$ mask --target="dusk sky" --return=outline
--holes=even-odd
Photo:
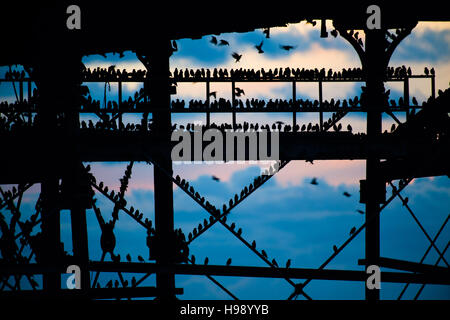
[[[364,216],[355,210],[364,210],[364,205],[359,203],[359,180],[365,179],[365,161],[349,161],[293,161],[268,182],[233,210],[227,220],[243,230],[243,237],[250,242],[255,240],[259,249],[263,249],[283,267],[288,259],[292,260],[291,267],[306,268],[318,268],[333,252],[333,245],[340,245],[348,238],[350,229],[364,224]],[[221,34],[216,38],[228,40],[230,46],[215,46],[210,43],[211,35],[196,40],[184,39],[177,41],[179,50],[171,57],[170,64],[172,71],[176,68],[271,68],[290,67],[335,69],[360,67],[360,62],[352,47],[344,40],[338,37],[320,38],[320,27],[301,22],[287,27],[270,29],[270,40],[259,29],[252,32]],[[410,66],[414,74],[423,74],[424,67],[434,67],[436,71],[436,90],[448,88],[450,80],[450,23],[420,23],[401,44],[392,57],[390,66]],[[174,173],[189,181],[202,196],[219,208],[260,174],[261,164],[240,163],[236,164],[174,164]],[[419,262],[429,243],[400,200],[396,198],[381,214],[381,256]],[[401,194],[409,198],[409,204],[432,238],[436,233],[450,212],[450,179],[446,176],[416,179]],[[219,224],[217,224],[191,244],[190,253],[195,255],[198,265],[209,257],[209,264],[223,265],[230,256],[234,265],[266,266],[258,257]],[[239,299],[286,299],[292,292],[292,287],[283,279],[216,277]],[[125,197],[128,203],[143,212],[145,217],[154,220],[153,167],[144,163],[135,163],[129,187]],[[147,259],[146,230],[122,212],[116,225],[117,244],[115,252],[120,253],[123,261],[128,252],[136,262],[138,254]],[[304,290],[314,299],[363,299],[365,283],[355,282],[313,280]],[[175,225],[187,234],[209,215],[174,184]],[[185,289],[180,299],[229,299],[227,295],[204,276],[176,276],[176,286]],[[245,90],[245,98],[274,99],[290,99],[292,92],[291,83],[240,83],[239,87]],[[356,263],[364,257],[364,231],[326,267],[332,269],[365,270]],[[90,68],[114,66],[118,69],[144,69],[133,52],[125,52],[124,58],[109,53],[106,58],[98,55],[83,57],[84,64]],[[127,163],[90,163],[97,181],[102,181],[111,189],[118,191]],[[324,99],[348,99],[360,94],[361,83],[324,83]],[[292,122],[292,113],[244,114],[237,114],[237,122],[271,124],[277,121]],[[91,260],[101,260],[100,229],[92,210],[87,211]],[[205,88],[203,83],[178,84],[177,93],[172,99],[205,99]],[[410,95],[421,103],[430,97],[430,80],[411,79]],[[427,285],[421,295],[420,299],[450,299],[450,286]],[[365,132],[365,114],[351,113],[341,120],[343,127],[351,124],[355,132]],[[61,211],[62,237],[67,253],[72,251],[69,211]],[[40,186],[36,185],[25,194],[22,207],[24,217],[33,213]],[[318,99],[317,83],[297,83],[297,98]],[[396,299],[404,285],[382,283],[381,299]],[[206,120],[203,114],[172,114],[172,122],[180,124]],[[113,205],[108,199],[97,193],[96,198],[105,220],[110,220]],[[14,92],[10,84],[0,83],[0,101],[15,101]],[[217,91],[217,97],[231,98],[231,84],[212,84],[211,91]],[[297,123],[318,123],[318,113],[297,113]],[[92,97],[103,100],[104,83],[90,83],[89,87]],[[450,226],[447,225],[436,243],[440,251],[446,247],[450,233]],[[386,88],[391,89],[391,99],[402,96],[402,85],[387,83]],[[142,84],[124,84],[124,99],[140,88]],[[231,122],[231,114],[212,114],[211,122]],[[411,285],[403,298],[412,299],[420,286]],[[425,260],[427,264],[435,264],[438,254],[432,249]],[[111,90],[107,92],[108,99],[117,99],[117,85],[111,82]],[[141,115],[124,115],[124,121],[139,123]],[[389,129],[394,121],[387,115],[383,115],[383,129]],[[99,282],[103,285],[112,277],[117,280],[117,275],[101,274]],[[287,52],[280,49],[279,45],[293,45],[296,49]],[[243,55],[237,64],[231,56],[232,51]],[[155,285],[155,275],[151,275],[143,284]],[[263,55],[253,47],[263,40]],[[96,115],[81,115],[82,119],[96,119]],[[405,120],[404,113],[396,113],[401,122]],[[317,177],[318,185],[309,184],[313,177]],[[7,67],[0,67],[0,77],[6,72]],[[221,182],[213,181],[212,175],[219,177]],[[387,187],[387,196],[391,196],[391,189]],[[352,197],[342,196],[346,190]],[[333,28],[328,20],[328,32]],[[450,252],[444,255],[450,261]],[[13,186],[1,186],[5,190]]]

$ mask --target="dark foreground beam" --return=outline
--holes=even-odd
[[[378,266],[383,267],[400,270],[413,272],[426,273],[433,273],[438,274],[442,277],[450,278],[450,269],[443,267],[413,262],[402,260],[394,259],[390,258],[380,257],[376,263]],[[366,265],[366,262],[363,258],[357,261],[359,265]]]
[[[137,287],[131,288],[100,288],[90,289],[86,292],[78,290],[60,290],[55,294],[50,294],[41,290],[31,290],[9,291],[0,291],[0,298],[15,298],[50,299],[66,300],[79,299],[110,299],[119,298],[154,297],[158,296],[158,289],[155,287]],[[175,294],[179,295],[183,294],[183,288],[175,288]]]
[[[366,281],[368,276],[364,271],[349,270],[345,270],[294,268],[282,268],[258,267],[238,266],[198,265],[177,264],[170,266],[164,266],[153,263],[129,263],[121,262],[117,263],[107,262],[90,262],[88,267],[90,271],[133,273],[169,273],[193,275],[227,276],[242,277],[275,278],[308,279],[329,280],[354,281]],[[381,272],[381,282],[405,283],[450,284],[450,277],[441,277],[441,273],[416,274],[399,272]],[[57,268],[47,268],[41,265],[33,264],[28,265],[18,265],[4,266],[0,267],[0,274],[28,274],[48,272]]]

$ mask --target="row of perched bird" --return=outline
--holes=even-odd
[[[269,99],[268,101],[261,99],[247,99],[244,101],[241,99],[235,99],[234,102],[221,98],[220,99],[208,102],[207,100],[190,100],[188,104],[188,108],[185,108],[186,101],[177,99],[172,101],[171,105],[173,110],[181,111],[184,110],[188,110],[196,112],[201,111],[228,111],[248,109],[264,111],[287,111],[291,112],[296,110],[300,111],[305,109],[309,110],[313,110],[321,108],[323,110],[332,110],[340,108],[356,107],[360,107],[360,102],[358,96],[353,99],[334,100],[336,99],[325,100],[321,104],[318,100],[300,99],[296,100],[276,99]]]
[[[140,70],[133,69],[130,73],[125,69],[121,70],[114,67],[116,66],[111,66],[108,68],[102,68],[98,67],[92,70],[89,68],[84,69],[82,72],[83,79],[87,81],[92,81],[108,79],[111,80],[137,80],[137,79],[141,80],[145,79],[146,74],[146,70]]]
[[[312,69],[302,68],[297,68],[282,67],[266,70],[263,68],[259,70],[251,69],[229,69],[215,68],[212,70],[203,68],[194,70],[185,68],[184,70],[176,68],[168,74],[176,81],[182,80],[221,79],[247,80],[276,79],[304,79],[308,80],[323,79],[345,79],[349,80],[354,79],[362,79],[364,75],[361,68],[344,68],[340,71],[327,70],[324,68],[320,69],[316,68]],[[111,81],[126,80],[143,81],[147,74],[146,70],[134,69],[130,72],[125,69],[116,69],[114,65],[108,68],[102,68],[98,67],[92,70],[88,67],[82,71],[83,80],[88,81]],[[404,66],[398,67],[387,67],[386,74],[388,78],[404,78],[412,75],[411,68]],[[5,80],[22,80],[26,78],[25,71],[15,71],[5,73]],[[424,67],[424,74],[434,76],[435,72],[434,68]]]

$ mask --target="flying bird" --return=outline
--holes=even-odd
[[[310,184],[314,185],[318,185],[317,178],[315,177],[313,177],[310,183]]]
[[[232,56],[235,60],[236,63],[239,62],[242,56],[243,55],[236,53],[238,52],[234,52],[233,51]]]
[[[294,46],[290,45],[280,45],[280,48],[286,51],[289,51],[295,48]]]
[[[216,98],[216,96],[217,92],[215,91],[212,92],[211,93],[210,91],[209,96],[213,96],[215,100]]]
[[[218,43],[217,38],[214,36],[213,35],[210,41],[212,44],[217,45]]]
[[[350,195],[346,190],[345,192],[344,190],[343,195],[347,197],[351,197],[351,193]]]
[[[263,42],[262,40],[261,43],[258,45],[253,46],[257,49],[259,54],[261,54],[265,52],[262,50]]]
[[[241,95],[245,95],[245,93],[243,89],[236,87],[235,89],[235,93],[237,97],[240,97]]]
[[[223,46],[228,45],[229,47],[229,42],[225,40],[222,39],[221,41],[220,39],[219,46]]]

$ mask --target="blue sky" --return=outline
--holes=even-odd
[[[353,226],[359,227],[364,221],[364,216],[355,211],[364,208],[359,202],[359,180],[365,177],[365,165],[363,161],[315,161],[313,165],[302,161],[293,161],[259,190],[234,209],[228,219],[243,229],[243,236],[250,242],[255,240],[258,248],[263,249],[282,266],[287,259],[292,259],[292,267],[316,268],[333,253],[332,246],[343,244]],[[272,30],[270,39],[265,39],[262,30],[239,34],[223,34],[216,37],[229,41],[230,47],[216,47],[209,42],[210,35],[198,40],[184,39],[178,41],[179,50],[171,58],[171,68],[223,67],[232,68],[257,68],[294,67],[339,69],[360,66],[359,60],[351,47],[345,41],[331,37],[320,39],[318,29],[302,23]],[[426,23],[419,25],[397,50],[392,59],[392,66],[410,65],[414,73],[422,73],[424,66],[435,67],[437,74],[437,89],[448,88],[450,69],[450,23]],[[174,172],[187,179],[209,201],[219,207],[260,173],[259,165],[241,164],[207,165],[174,165]],[[381,256],[419,261],[429,243],[397,198],[381,214]],[[409,197],[411,207],[432,238],[449,213],[450,203],[450,180],[446,177],[417,179],[405,190],[404,195]],[[223,265],[228,257],[233,258],[233,265],[264,266],[263,262],[218,224],[192,243],[190,250],[201,264],[207,255],[211,264]],[[284,280],[217,277],[223,284],[241,299],[285,299],[293,290]],[[135,163],[126,200],[152,221],[154,212],[153,168],[145,163]],[[148,258],[148,249],[145,243],[146,231],[122,213],[116,227],[117,246],[115,251],[123,257],[129,252],[135,261],[138,255]],[[313,280],[305,290],[315,299],[363,299],[365,284],[353,282],[330,282]],[[205,218],[209,218],[207,213],[179,189],[174,187],[175,224],[187,234]],[[177,276],[177,287],[183,287],[185,292],[181,299],[228,299],[226,295],[204,276]],[[364,258],[364,231],[327,266],[335,269],[364,270],[356,264],[358,259]],[[126,163],[91,163],[93,174],[107,185],[117,191]],[[126,52],[122,60],[116,55],[84,57],[83,62],[90,67],[115,65],[119,68],[143,68],[132,52]],[[242,84],[248,98],[290,98],[291,88],[286,85],[247,84]],[[93,212],[88,210],[90,253],[91,260],[100,260],[100,230]],[[360,84],[336,85],[325,84],[324,97],[350,98],[360,93]],[[180,84],[175,99],[204,98],[204,87],[200,84]],[[265,123],[272,123],[278,120],[289,121],[291,115],[275,114],[238,115],[238,120]],[[450,287],[429,285],[425,289],[420,298],[427,299],[450,299]],[[421,101],[427,99],[430,93],[430,82],[418,81],[411,84],[411,94]],[[65,210],[61,215],[63,239],[66,251],[71,252],[70,215]],[[344,127],[350,122],[355,131],[365,132],[365,118],[363,114],[353,114],[341,120]],[[37,185],[27,193],[22,206],[25,217],[31,213],[39,190]],[[402,289],[402,285],[382,283],[381,298],[394,300]],[[317,99],[316,84],[297,84],[298,97]],[[110,219],[112,204],[98,193],[96,197],[105,219]],[[173,121],[179,123],[205,120],[203,115],[173,115]],[[15,93],[5,84],[0,84],[0,98],[12,101]],[[93,97],[100,99],[103,95],[103,84],[93,84],[89,86]],[[450,234],[450,227],[446,226],[437,243],[440,249],[444,248]],[[230,85],[214,85],[219,97],[230,96]],[[317,116],[312,114],[297,114],[298,122],[317,122]],[[396,84],[387,84],[394,98],[400,96],[401,88]],[[141,87],[137,84],[125,87],[125,95],[131,95]],[[235,63],[231,57],[233,51],[243,53],[241,63]],[[229,121],[232,117],[221,114],[212,116],[214,121]],[[265,54],[260,55],[253,46],[262,40]],[[432,249],[425,263],[434,264],[437,256]],[[99,282],[104,285],[110,278],[117,279],[117,275],[102,275]],[[287,54],[278,47],[287,44],[297,47]],[[418,286],[413,284],[407,292],[405,298],[412,298]],[[385,116],[382,127],[389,128],[393,121]],[[115,98],[117,87],[111,83],[110,99]],[[312,177],[317,177],[320,185],[314,186],[309,183]],[[139,114],[125,118],[130,121],[139,122]],[[153,274],[144,284],[155,285]],[[221,177],[220,183],[211,179],[211,174]],[[341,195],[345,190],[353,196],[348,198]],[[2,66],[0,75],[7,69]],[[87,115],[86,119],[96,117]]]

